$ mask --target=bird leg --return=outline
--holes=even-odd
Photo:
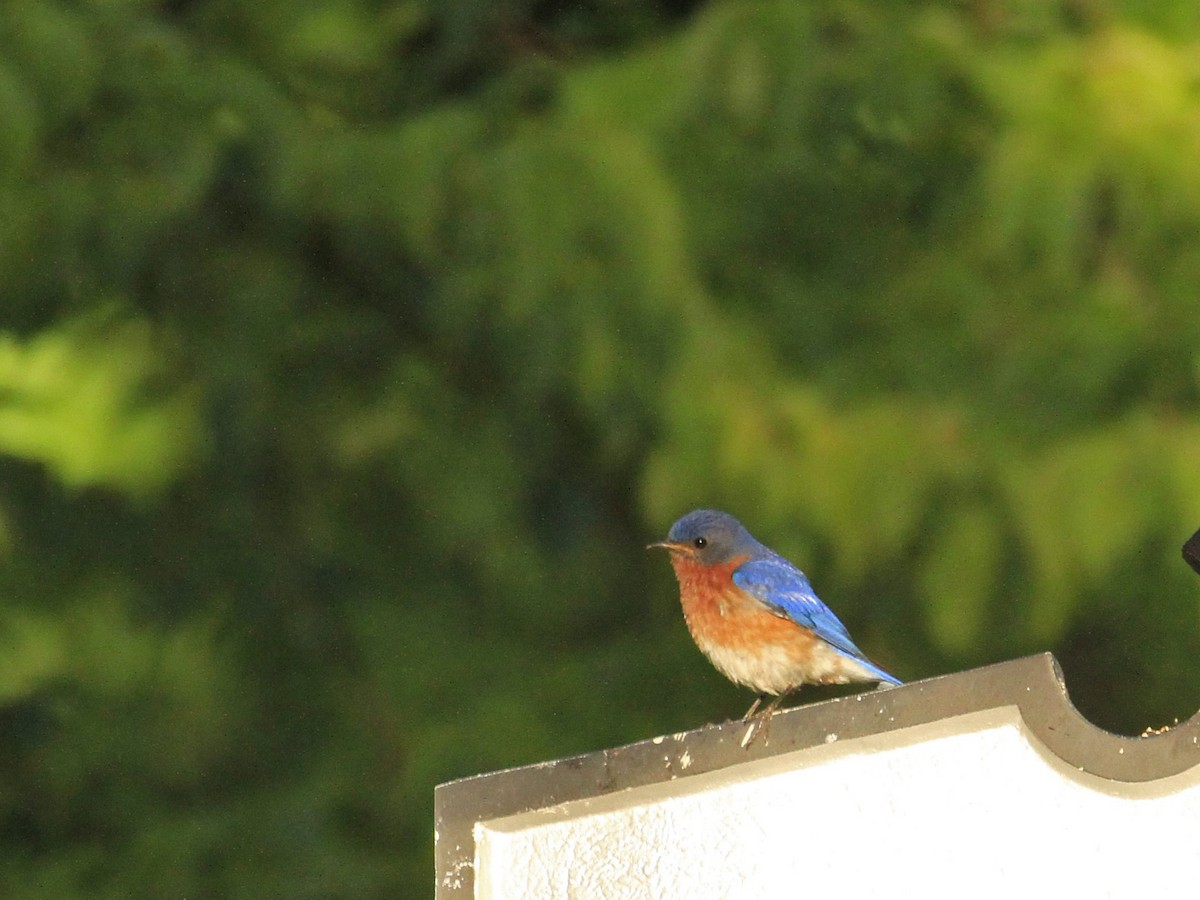
[[[767,695],[765,694],[759,694],[749,709],[742,718],[743,721],[750,719],[754,714]]]
[[[761,733],[765,744],[768,738],[770,720],[783,700],[790,692],[784,692],[774,697],[756,714],[759,706],[766,695],[760,695],[745,716],[742,722],[749,722],[749,727],[741,742],[741,747],[744,749],[749,747]]]

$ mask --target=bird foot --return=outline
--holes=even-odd
[[[768,721],[760,717],[755,717],[750,723],[743,737],[740,742],[740,747],[744,749],[748,748],[758,736],[761,731],[765,744],[766,740],[768,729]]]
[[[777,710],[785,695],[781,694],[771,699],[760,712],[756,712],[764,697],[759,696],[743,718],[743,722],[748,724],[747,730],[740,743],[742,749],[748,748],[761,734],[764,744],[768,741],[770,721]]]

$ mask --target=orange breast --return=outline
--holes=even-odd
[[[731,646],[789,641],[804,630],[791,621],[770,613],[762,604],[747,596],[731,580],[732,573],[743,560],[736,560],[724,565],[706,567],[687,560],[680,560],[675,565],[681,588],[681,603],[687,623],[694,636],[708,642]]]
[[[675,555],[671,560],[680,584],[681,603],[687,625],[697,645],[720,671],[734,681],[765,693],[784,693],[804,683],[841,683],[854,678],[854,672],[846,668],[848,660],[828,646],[809,630],[786,618],[774,614],[732,582],[732,573],[746,558],[739,558],[717,566],[703,566],[683,556]]]

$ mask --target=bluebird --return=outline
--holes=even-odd
[[[665,540],[648,546],[667,550],[680,586],[680,599],[687,625],[695,643],[720,672],[731,680],[761,694],[744,717],[749,721],[767,694],[774,697],[755,724],[765,724],[784,696],[805,684],[841,684],[866,681],[898,686],[902,682],[869,660],[854,643],[842,622],[817,596],[804,573],[793,564],[755,539],[739,521],[725,512],[698,509],[676,521]],[[747,747],[759,730],[753,723],[742,743]]]

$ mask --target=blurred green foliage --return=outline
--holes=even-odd
[[[725,507],[805,568],[866,650],[908,680],[1052,648],[1063,662],[1074,700],[1096,723],[1130,733],[1192,714],[1200,703],[1200,581],[1179,561],[1179,545],[1200,523],[1200,12],[1187,2],[793,3],[484,0],[11,0],[0,19],[0,887],[3,897],[425,897],[432,879],[432,786],[441,780],[607,746],[732,716],[746,703],[689,645],[668,567],[640,549],[691,507]]]

